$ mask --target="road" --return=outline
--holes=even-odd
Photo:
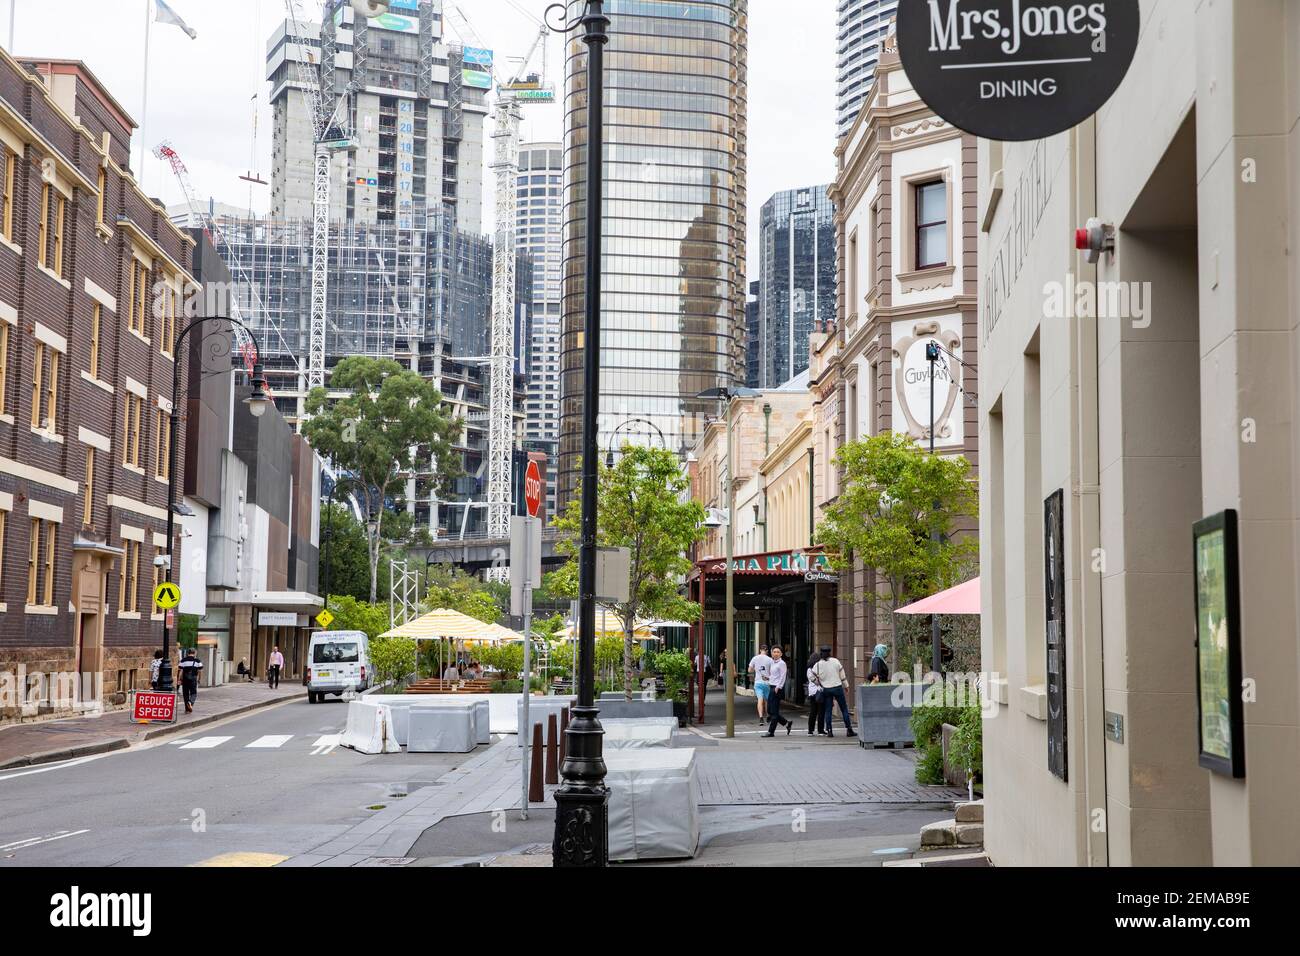
[[[413,754],[364,755],[336,746],[346,718],[346,703],[332,698],[317,706],[300,699],[206,726],[191,735],[163,739],[126,750],[52,765],[0,772],[0,866],[92,866],[271,865],[322,844],[373,813],[366,807],[389,804],[416,787],[430,784],[462,760],[464,755]]]

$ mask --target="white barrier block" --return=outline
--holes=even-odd
[[[473,705],[453,706],[442,705],[432,706],[417,706],[409,708],[408,753],[466,753],[476,749]]]
[[[607,772],[605,782],[610,789],[608,816],[609,859],[613,861],[690,858],[695,856],[699,843],[699,790],[694,748],[671,749],[649,749],[615,750],[606,754]]]
[[[393,753],[401,752],[393,729],[393,717],[390,707],[384,704],[372,703],[365,699],[350,700],[345,731],[340,740],[340,745],[367,754]]]

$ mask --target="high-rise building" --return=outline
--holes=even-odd
[[[746,257],[747,0],[703,0],[676,4],[627,0],[610,0],[605,9],[613,16],[605,57],[605,134],[600,452],[627,441],[658,443],[654,430],[614,433],[632,417],[652,422],[668,448],[683,454],[694,443],[706,416],[718,414],[717,401],[696,397],[707,388],[738,385],[744,378],[744,269]],[[577,36],[568,44],[566,82],[564,279],[559,486],[561,508],[579,479],[582,424],[586,161],[586,47]],[[584,4],[570,1],[569,17],[580,17]]]
[[[327,0],[325,23],[298,21],[297,36],[293,22],[285,19],[268,40],[266,66],[273,117],[272,216],[280,220],[312,218],[315,145],[312,122],[298,67],[303,62],[322,85],[327,108],[341,101],[337,125],[348,119],[355,135],[355,150],[339,150],[331,160],[331,219],[394,223],[409,229],[414,214],[447,206],[455,211],[455,224],[464,231],[481,232],[484,127],[491,76],[492,52],[448,45],[443,38],[442,0],[392,0],[390,12],[379,18],[358,17],[348,0]]]
[[[852,126],[872,85],[879,56],[879,45],[886,35],[897,10],[898,0],[838,0],[837,15],[837,80],[838,86],[837,135],[843,137]]]
[[[809,337],[815,330],[834,321],[836,312],[836,239],[833,207],[827,195],[827,185],[778,192],[762,206],[760,225],[760,282],[757,324],[758,334],[747,341],[747,358],[758,368],[757,388],[778,388],[809,367]]]
[[[552,463],[558,455],[560,386],[559,382],[562,284],[561,277],[562,246],[561,201],[563,170],[563,145],[555,141],[521,144],[517,187],[517,251],[534,262],[530,292],[532,328],[527,338],[516,343],[528,381],[525,404],[524,441],[526,451],[543,452]],[[548,513],[554,513],[555,482],[548,482]]]
[[[761,359],[763,352],[760,344],[762,335],[760,297],[761,283],[753,280],[749,285],[745,304],[746,346],[746,372],[745,381],[746,387],[757,388],[762,376],[761,369]]]

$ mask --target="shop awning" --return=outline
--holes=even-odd
[[[980,590],[980,578],[976,578],[896,610],[894,613],[912,615],[977,615],[981,613]]]

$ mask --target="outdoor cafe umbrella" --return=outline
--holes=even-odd
[[[898,609],[894,613],[912,615],[979,615],[981,611],[980,600],[980,580],[978,576],[971,580]]]
[[[494,645],[514,640],[522,640],[522,635],[494,623],[487,623],[451,609],[441,608],[432,611],[384,633],[380,637],[403,637],[418,641],[425,640],[447,641],[461,648],[472,646]]]

